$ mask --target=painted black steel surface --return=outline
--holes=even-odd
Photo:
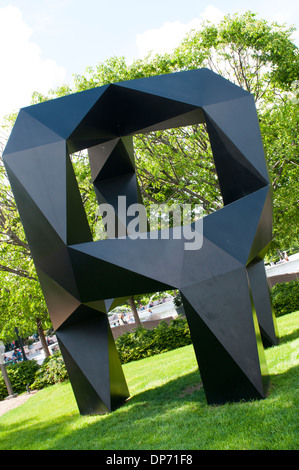
[[[277,344],[276,324],[272,311],[263,262],[263,257],[272,238],[272,210],[271,191],[253,96],[247,92],[207,69],[201,69],[140,79],[107,85],[21,109],[3,155],[4,162],[50,314],[71,381],[80,412],[84,414],[105,413],[116,408],[130,396],[110,329],[106,313],[131,295],[175,288],[180,290],[208,403],[213,404],[266,397],[268,378],[263,346]],[[99,203],[106,202],[117,208],[117,196],[126,195],[127,206],[142,201],[136,178],[132,137],[136,134],[203,122],[207,126],[224,204],[223,208],[203,219],[203,245],[199,250],[185,251],[183,239],[132,239],[128,237],[93,241],[69,154],[88,147],[92,178]]]

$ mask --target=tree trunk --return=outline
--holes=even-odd
[[[42,322],[41,319],[37,318],[36,319],[37,327],[39,338],[40,336],[41,344],[45,354],[45,358],[47,358],[51,355],[50,354],[46,340],[42,326]]]
[[[128,299],[129,301],[130,306],[132,310],[135,322],[138,326],[141,326],[141,322],[138,314],[134,300],[134,298],[133,296]]]

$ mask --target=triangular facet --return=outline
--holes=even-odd
[[[150,254],[143,256],[144,262],[141,268],[136,261],[136,252],[133,257],[130,253],[130,245],[122,245],[122,251],[117,249],[118,242],[127,240],[114,239],[116,240],[104,240],[99,242],[104,242],[103,247],[104,251],[97,253],[96,246],[97,242],[95,242],[88,247],[89,244],[80,245],[81,249],[70,247],[70,254],[75,275],[77,279],[83,302],[118,297],[127,297],[139,293],[154,292],[171,289],[173,285],[161,282],[156,278],[163,277],[163,273],[159,275],[160,268],[148,265],[149,269],[147,270],[146,259],[150,258]],[[110,247],[116,255],[113,260],[105,261],[102,257],[109,259]],[[106,242],[113,242],[111,248]],[[125,262],[131,258],[131,264]],[[138,272],[133,272],[136,265]],[[140,274],[142,270],[144,274]]]
[[[60,136],[40,122],[28,114],[25,109],[21,109],[18,115],[12,131],[2,156],[5,162],[5,156],[10,154],[54,143],[63,140]]]
[[[183,302],[188,322],[199,367],[200,375],[202,379],[208,404],[223,404],[229,402],[264,398],[265,395],[261,387],[256,388],[215,335],[202,319],[196,312],[183,295]]]
[[[265,182],[269,183],[267,168],[264,156],[263,146],[253,96],[249,95],[238,99],[222,102],[204,107],[204,111],[206,115],[217,127],[217,132],[224,134],[228,142],[229,140],[239,152],[239,160],[241,155],[247,160]],[[253,141],[252,136],[255,136]]]
[[[273,219],[272,191],[272,190],[269,186],[263,201],[260,202],[264,204],[260,210],[258,223],[256,229],[254,240],[253,240],[247,263],[250,263],[254,258],[258,258],[263,259],[266,252],[272,239]]]
[[[113,337],[110,327],[108,329],[108,339],[109,359],[110,381],[111,406],[111,410],[114,410],[120,406],[129,396],[129,391],[125,379],[123,371]]]
[[[76,401],[81,415],[86,415],[105,414],[111,411],[104,402],[97,392],[90,383],[85,375],[71,355],[60,337],[60,333],[58,331],[56,334],[61,352],[66,366]]]
[[[97,283],[99,292],[107,288],[107,292],[113,292],[113,288],[124,293],[115,292],[99,298],[127,297],[133,294],[132,287],[137,290],[139,286],[145,286],[148,281],[150,289],[145,292],[152,292],[164,290],[163,286],[173,286],[166,289],[180,285],[184,256],[184,239],[174,239],[170,231],[169,239],[144,239],[122,238],[110,240],[103,240],[73,246],[70,250],[74,268],[78,273],[78,277],[89,291],[88,286]],[[115,282],[112,281],[115,268]],[[125,285],[130,290],[124,291]],[[152,282],[155,287],[151,286]]]
[[[96,311],[82,304],[75,313],[75,318],[67,322],[67,329],[65,324],[56,332],[59,342],[63,345],[62,352],[66,362],[67,369],[75,384],[74,391],[76,390],[79,408],[93,410],[87,413],[97,413],[101,414],[111,410],[125,400],[128,396],[128,391],[113,338],[111,333],[107,316]],[[110,367],[114,368],[113,372]]]
[[[118,138],[117,141],[113,140],[115,144],[111,150],[108,158],[104,162],[97,175],[94,179],[95,182],[117,177],[125,174],[135,172],[133,146],[132,137]],[[106,156],[107,149],[105,144],[105,149],[104,158],[101,158],[101,154],[103,154],[103,150],[97,157],[103,161]],[[104,146],[97,146],[98,151],[103,148]]]
[[[134,90],[141,92],[163,97],[171,100],[199,107],[213,103],[230,100],[249,95],[246,91],[208,69],[203,68],[198,70],[190,70],[186,71],[160,75],[121,82],[116,86]]]
[[[92,181],[95,180],[113,151],[115,147],[119,141],[118,137],[98,145],[88,148],[88,152],[91,174]]]
[[[255,391],[251,398],[263,397],[264,391],[263,385],[265,372],[265,360],[262,348],[257,344],[261,342],[259,329],[254,320],[250,295],[248,288],[245,267],[220,276],[216,276],[204,282],[182,290],[186,315],[194,336],[193,343],[198,357],[199,365],[203,363],[204,373],[208,378],[208,382],[213,383],[211,392],[212,396],[214,392],[218,393],[226,400],[226,395],[230,389],[231,398],[237,399],[239,393],[241,398],[243,393],[240,389]],[[218,364],[213,360],[217,358]]]
[[[10,155],[6,162],[6,167],[19,208],[24,204],[24,214],[30,217],[30,213],[23,202],[25,192],[40,211],[43,217],[47,218],[49,222],[62,239],[66,241],[66,147],[64,141],[54,143],[36,148],[34,151],[30,150]],[[20,199],[16,196],[20,190]]]
[[[105,86],[91,89],[44,102],[29,107],[23,108],[26,112],[64,139],[68,139],[71,134],[78,126],[99,99],[105,92],[108,86],[106,84]]]
[[[260,329],[264,347],[272,346],[278,344],[278,334],[275,314],[272,309],[270,294],[265,271],[264,261],[262,260],[250,264],[247,268],[248,275],[253,302],[255,309]]]
[[[86,306],[103,313],[107,313],[107,310],[106,305],[104,300],[98,300],[100,301],[86,302],[83,304],[86,305]]]
[[[134,134],[148,133],[150,132],[176,128],[194,125],[194,124],[205,123],[205,119],[204,114],[201,108],[197,108],[197,109],[180,114],[172,118],[166,119],[165,121],[161,121],[143,129],[138,129],[138,131],[131,133]]]
[[[23,224],[26,236],[36,267],[74,296],[78,297],[77,287],[69,257],[67,248],[62,239],[49,222],[15,177],[7,167],[7,170],[14,193],[18,203],[18,208]],[[67,234],[62,230],[62,237]]]
[[[232,256],[237,259],[244,265],[248,263],[249,257],[256,235],[261,218],[268,195],[269,188],[265,187],[245,197],[234,202],[207,216],[203,220],[203,232],[204,236],[217,245]],[[267,233],[268,244],[271,240],[271,235]],[[265,236],[262,241],[265,241]]]
[[[44,272],[37,268],[37,272],[41,286],[45,299],[52,323],[55,330],[61,326],[75,311],[80,305],[80,301],[63,288],[56,282],[44,273]]]
[[[178,116],[188,113],[197,109],[197,107],[183,102],[172,100],[157,94],[151,94],[130,88],[123,87],[123,84],[113,84],[111,87],[115,104],[114,118],[116,119],[118,131],[120,136],[125,136],[134,133],[142,132],[145,129],[156,126],[158,127],[161,122],[176,118]],[[132,118],[128,121],[128,115]],[[176,127],[180,125],[179,120]]]
[[[268,182],[241,152],[235,144],[220,128],[215,122],[211,120],[209,116],[205,116],[212,149],[215,165],[217,171],[219,183],[224,204],[226,205],[251,193],[259,189],[268,185]]]
[[[74,315],[74,319],[70,318],[57,332],[60,340],[78,366],[84,374],[86,378],[93,388],[97,393],[108,409],[110,409],[110,383],[108,337],[108,320],[106,314],[98,312],[82,304],[76,311]]]
[[[66,187],[65,191],[66,205],[67,236],[67,244],[70,245],[80,243],[88,242],[92,241],[92,235],[84,208],[76,178],[70,159],[66,158]]]

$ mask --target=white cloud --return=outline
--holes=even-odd
[[[212,5],[208,5],[210,6],[207,6],[202,14],[200,14],[200,19],[203,20],[207,20],[215,24],[216,24],[223,18],[224,14],[224,12],[217,8]]]
[[[160,28],[147,30],[143,33],[136,36],[136,39],[139,56],[143,57],[150,52],[154,53],[164,53],[169,52],[179,45],[185,35],[193,29],[199,29],[203,21],[206,20],[216,24],[223,18],[224,13],[212,5],[210,5],[205,8],[204,12],[200,14],[198,18],[195,18],[186,24],[178,21],[170,22],[165,22]]]
[[[0,60],[2,72],[0,76],[0,117],[18,110],[24,106],[30,105],[31,98],[33,91],[39,91],[45,93],[51,88],[59,85],[64,79],[66,75],[65,69],[57,64],[54,60],[47,59],[42,57],[42,52],[39,46],[30,40],[34,31],[23,21],[22,12],[16,7],[8,6],[4,8],[0,8]]]
[[[293,32],[292,36],[291,37],[292,41],[296,44],[297,47],[299,47],[299,28],[297,31]]]

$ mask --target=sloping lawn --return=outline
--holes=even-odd
[[[110,414],[102,416],[80,416],[70,384],[66,382],[43,389],[34,395],[24,404],[0,417],[0,450],[19,449],[112,450],[223,450],[227,449],[236,450],[273,450],[277,449],[298,450],[299,445],[298,428],[299,392],[299,311],[277,319],[280,338],[280,345],[265,350],[271,381],[270,395],[264,400],[208,407],[200,380],[192,345],[142,360],[123,365],[131,396],[124,406]]]

